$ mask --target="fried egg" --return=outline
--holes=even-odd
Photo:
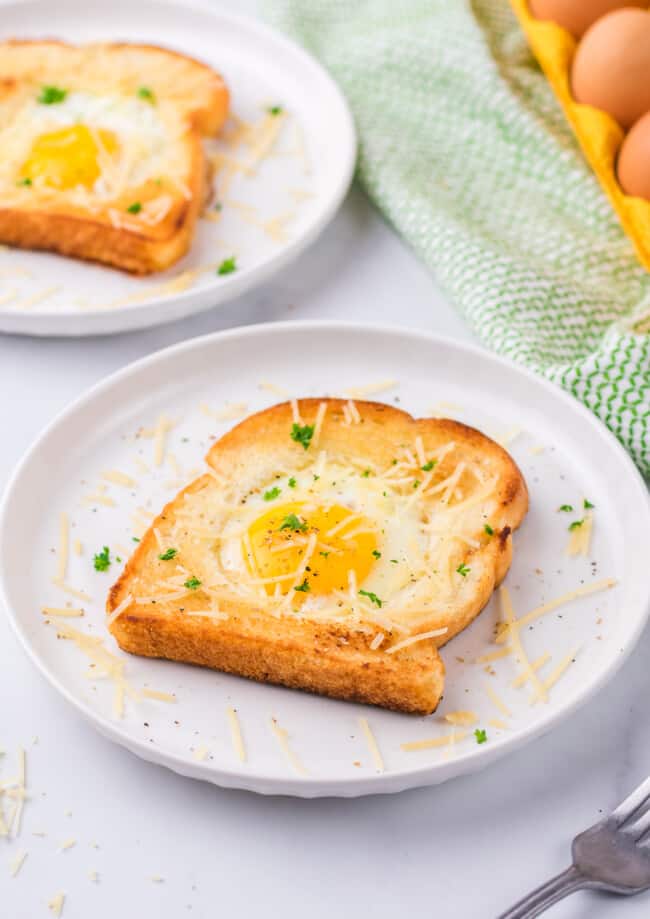
[[[5,160],[1,173],[13,170],[16,186],[67,193],[79,189],[102,198],[119,197],[128,188],[138,189],[176,171],[174,136],[178,137],[179,127],[160,106],[137,96],[68,91],[57,87],[44,87],[31,96],[5,131]],[[152,193],[160,195],[160,188],[153,188]]]
[[[220,614],[288,616],[333,623],[375,634],[377,625],[393,634],[432,631],[446,640],[467,625],[484,605],[511,562],[511,532],[525,514],[528,492],[515,464],[502,449],[479,432],[445,419],[415,419],[398,409],[379,403],[311,399],[277,405],[246,419],[213,444],[207,456],[208,472],[183,491],[171,516],[171,532],[157,544],[178,549],[177,569],[162,567],[155,588],[163,598],[200,589],[205,608]]]
[[[224,530],[219,553],[224,572],[268,597],[287,598],[289,607],[305,612],[332,609],[332,604],[351,601],[377,611],[426,567],[427,538],[421,527],[422,515],[418,503],[400,500],[383,478],[356,466],[318,462],[292,474],[274,477],[265,487],[249,495],[244,506],[230,517]]]

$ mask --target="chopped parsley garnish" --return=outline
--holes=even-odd
[[[277,486],[275,486],[270,489],[264,492],[263,497],[265,501],[270,501],[276,499],[281,493],[281,489]]]
[[[128,213],[134,214],[138,214],[142,209],[142,205],[138,200],[129,205],[126,209]]]
[[[579,520],[574,521],[569,525],[568,529],[569,531],[573,531],[581,527],[584,523],[584,518]]]
[[[428,472],[432,470],[436,464],[437,460],[430,460],[421,467],[422,471]]]
[[[68,91],[52,85],[45,85],[41,87],[40,95],[37,98],[37,102],[41,104],[48,105],[60,103],[65,100]]]
[[[310,586],[306,577],[302,583],[294,588],[295,591],[300,592],[310,592]]]
[[[296,487],[297,483],[296,479],[292,476],[288,481],[288,487],[292,488],[292,489]]]
[[[109,569],[111,563],[109,546],[104,546],[101,552],[94,555],[94,569],[101,572],[106,571]]]
[[[201,585],[201,580],[194,576],[193,576],[183,583],[185,587],[190,590],[194,590],[198,589]]]
[[[319,553],[322,557],[327,558],[329,557],[330,552],[328,551],[320,551]]]
[[[291,513],[284,518],[284,520],[278,529],[281,531],[287,529],[298,532],[305,532],[308,528],[306,521],[301,520],[295,513]]]
[[[416,479],[413,483],[413,488],[416,489],[420,486],[421,482],[419,482],[421,481]]]
[[[315,425],[301,425],[294,422],[292,426],[290,435],[292,440],[302,445],[306,451],[310,445],[315,429]]]
[[[132,537],[132,541],[136,543],[139,543],[141,541],[140,538],[136,537]]]
[[[232,273],[237,270],[236,259],[235,255],[225,259],[224,259],[219,266],[217,270],[217,274],[221,276],[226,275]]]
[[[398,559],[390,559],[390,562],[394,564],[398,564],[399,563]]]
[[[583,505],[584,509],[592,509],[596,506],[595,505],[585,498],[583,501]]]
[[[361,473],[362,477],[367,478],[370,476],[370,469],[366,469]]]
[[[21,179],[15,183],[19,186],[23,186],[27,187],[32,186],[32,179],[28,177],[26,177]]]
[[[477,744],[484,744],[487,740],[487,732],[483,729],[477,729],[473,732],[476,739]]]
[[[490,536],[494,535],[494,530],[489,524],[485,524],[484,526],[484,530],[486,534]]]
[[[269,115],[275,116],[280,115],[283,111],[283,107],[279,105],[275,105],[268,108],[267,110]]]
[[[223,210],[223,206],[221,202],[217,202],[214,206],[214,210],[217,212],[221,212]]]
[[[375,549],[373,550],[372,551],[372,555],[377,559],[381,558],[381,552],[376,549]]]
[[[137,91],[137,95],[138,97],[151,103],[155,105],[156,99],[154,92],[148,87],[144,86],[140,86]]]
[[[359,595],[367,597],[370,601],[378,607],[381,608],[383,604],[383,602],[375,593],[361,589],[359,591]]]
[[[168,548],[165,552],[158,555],[158,559],[165,561],[174,559],[178,553],[178,550],[175,548]]]
[[[456,572],[459,574],[465,578],[471,569],[468,566],[463,563],[462,563],[457,567]]]
[[[562,504],[558,509],[559,512],[572,512],[573,510],[574,509],[572,505],[566,504]]]

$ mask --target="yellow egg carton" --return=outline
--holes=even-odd
[[[530,13],[527,0],[510,0],[531,47],[562,106],[587,159],[609,197],[625,231],[632,241],[642,264],[650,271],[650,202],[624,194],[618,183],[615,168],[617,154],[624,136],[623,130],[609,114],[590,106],[576,103],[572,97],[570,87],[570,70],[577,42],[566,30],[554,23],[537,20]]]

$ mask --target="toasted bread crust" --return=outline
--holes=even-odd
[[[15,61],[6,53],[11,53],[12,49],[19,51],[32,49],[41,55],[49,49],[56,49],[91,52],[93,48],[116,52],[123,51],[136,53],[143,52],[191,66],[205,75],[206,84],[211,84],[204,98],[199,105],[194,98],[189,102],[187,116],[196,130],[204,136],[215,136],[221,129],[228,115],[230,98],[228,89],[220,74],[207,64],[194,57],[165,46],[145,43],[115,42],[90,43],[81,47],[56,38],[38,39],[26,39],[12,38],[0,43],[0,49],[4,51],[0,56],[0,86],[13,88],[18,81],[15,73],[10,72]],[[28,64],[20,78],[29,77],[32,69]]]
[[[433,641],[421,641],[390,654],[370,647],[375,631],[339,622],[324,622],[282,614],[278,616],[253,603],[229,599],[219,605],[229,616],[223,621],[187,614],[204,608],[205,602],[193,593],[174,603],[138,606],[134,599],[109,627],[122,649],[132,653],[193,663],[258,680],[412,713],[428,714],[436,709],[443,692],[444,667]],[[412,443],[415,430],[423,438],[425,449],[443,440],[453,439],[465,453],[475,451],[500,472],[494,537],[475,551],[481,553],[481,574],[465,599],[439,624],[449,631],[437,641],[442,645],[473,621],[506,573],[512,558],[511,534],[526,514],[528,499],[525,483],[514,461],[503,449],[476,430],[452,421],[437,419],[416,420],[400,410],[375,402],[356,402],[365,426],[343,426],[343,400],[300,400],[300,413],[305,423],[312,423],[321,402],[328,402],[328,423],[322,427],[321,446],[344,455],[362,452],[369,460],[390,461],[390,444],[406,438]],[[287,436],[292,420],[292,408],[287,402],[247,418],[216,442],[207,455],[207,462],[223,476],[238,476],[270,444],[283,444],[278,460],[288,467],[305,453]],[[218,487],[212,475],[204,475],[190,484],[165,507],[141,541],[109,595],[106,610],[111,613],[129,596],[143,595],[156,580],[158,546],[154,532],[169,532],[186,496]],[[436,627],[435,617],[425,628]]]
[[[91,45],[80,48],[58,41],[11,40],[0,44],[0,95],[9,94],[24,85],[38,85],[44,81],[41,74],[43,56],[63,57],[81,55],[86,63],[91,58],[94,48],[107,59],[114,55],[117,66],[124,61],[133,79],[135,62],[140,62],[143,82],[156,83],[156,73],[172,69],[175,62],[202,84],[198,100],[187,99],[180,108],[187,128],[182,139],[187,172],[183,180],[188,192],[187,198],[176,197],[167,214],[154,225],[133,219],[116,224],[105,211],[91,212],[64,199],[19,203],[0,206],[0,242],[21,248],[51,251],[116,267],[134,274],[143,275],[162,270],[173,264],[188,251],[199,215],[205,201],[207,169],[200,136],[217,134],[228,114],[229,93],[221,77],[205,64],[173,51],[153,46],[121,43]],[[115,201],[114,208],[125,215],[129,201]],[[153,78],[147,71],[153,64],[155,68]]]
[[[444,680],[444,666],[434,647],[418,645],[397,655],[379,654],[361,643],[358,636],[344,629],[316,625],[307,621],[284,620],[278,630],[272,631],[268,622],[262,619],[254,624],[235,618],[217,623],[198,617],[127,612],[112,625],[111,630],[122,649],[135,654],[196,664],[258,681],[282,685],[335,698],[371,704],[395,710],[426,715],[435,711],[442,695]]]

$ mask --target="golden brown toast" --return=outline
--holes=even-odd
[[[481,610],[508,569],[512,555],[511,534],[526,514],[528,499],[525,483],[514,461],[501,447],[474,429],[443,419],[414,419],[407,413],[380,403],[308,398],[297,403],[284,403],[247,418],[216,442],[206,457],[210,471],[193,482],[165,507],[131,557],[108,598],[109,627],[122,648],[133,653],[191,662],[257,679],[411,712],[431,713],[443,693],[444,668],[436,649],[468,625]]]
[[[101,262],[138,274],[163,270],[187,252],[206,193],[206,163],[200,138],[218,133],[228,113],[229,95],[222,78],[208,66],[176,52],[147,45],[93,44],[78,47],[51,41],[7,41],[0,44],[0,144],[4,152],[0,164],[0,242],[25,248],[42,249]]]

